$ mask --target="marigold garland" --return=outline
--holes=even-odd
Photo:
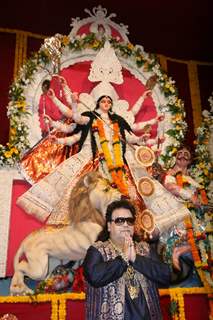
[[[59,319],[62,320],[66,320],[66,299],[67,298],[63,297],[59,300]]]
[[[61,318],[58,318],[58,300],[56,296],[53,296],[51,300],[52,304],[51,313],[51,320],[57,320]]]
[[[183,175],[182,172],[177,172],[175,176],[177,185],[181,188],[184,188],[189,187],[190,184],[188,180],[187,181],[187,176]],[[206,205],[208,204],[208,200],[205,189],[203,188],[201,188],[197,190],[199,195],[200,195],[200,200],[201,204]],[[198,195],[195,196],[198,197]]]
[[[194,287],[190,288],[176,288],[160,289],[159,292],[160,296],[164,296],[166,295],[170,296],[170,301],[176,303],[177,307],[177,311],[172,314],[172,320],[186,320],[185,316],[185,312],[184,295],[187,294],[204,294],[208,295],[210,305],[211,305],[211,301],[210,301],[212,294],[212,288],[208,288],[202,287],[204,288],[198,287]]]
[[[172,320],[179,320],[179,311],[178,296],[176,292],[172,292],[171,294],[170,292],[171,306],[173,310],[171,310],[171,309],[170,307],[170,311],[172,318]]]
[[[79,301],[85,300],[85,293],[81,292],[82,293],[74,293],[52,294],[41,294],[34,296],[0,296],[0,303],[31,303],[48,302],[52,302],[51,315],[51,320],[62,320],[66,319],[67,310],[66,309],[66,302],[69,300],[81,300]],[[173,316],[172,320],[185,320],[184,301],[184,294],[203,294],[208,295],[209,299],[212,300],[212,288],[207,288],[195,287],[193,288],[178,288],[160,289],[159,292],[160,296],[164,296],[166,295],[170,296],[171,300],[176,302],[178,307],[178,313]]]
[[[3,303],[34,303],[47,302],[51,302],[51,320],[65,320],[66,318],[66,301],[69,300],[85,300],[85,293],[81,292],[82,293],[75,293],[53,294],[44,294],[21,296],[0,296],[0,304]]]
[[[184,303],[184,296],[180,293],[178,293],[177,296],[179,308],[179,319],[181,320],[185,320],[185,316]]]
[[[105,161],[107,166],[107,170],[110,174],[113,182],[118,188],[121,193],[128,196],[128,191],[127,184],[125,178],[125,171],[123,159],[121,142],[120,137],[120,132],[118,123],[116,122],[112,123],[113,135],[113,139],[112,143],[113,149],[113,154],[111,154],[109,147],[109,142],[106,137],[104,127],[103,121],[101,119],[97,119],[93,122],[92,126],[95,138],[99,153],[100,160],[101,162]]]
[[[187,231],[188,243],[190,244],[191,248],[191,250],[195,265],[197,269],[198,273],[205,288],[211,288],[209,281],[210,282],[211,282],[210,277],[208,282],[208,274],[205,274],[205,270],[201,267],[205,267],[205,262],[204,260],[204,264],[201,260],[197,245],[196,244],[194,235],[192,222],[190,217],[185,219],[185,224]]]

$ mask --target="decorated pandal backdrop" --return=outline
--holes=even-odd
[[[160,55],[147,54],[141,44],[132,44],[126,26],[115,23],[105,9],[100,7],[92,10],[86,19],[73,19],[71,33],[65,36],[59,35],[46,39],[42,36],[20,31],[0,29],[1,47],[0,53],[1,81],[0,101],[2,109],[1,115],[0,176],[0,195],[1,217],[0,232],[1,236],[0,249],[0,275],[2,283],[14,275],[13,260],[22,240],[34,230],[38,229],[45,224],[64,223],[63,216],[33,209],[29,216],[22,207],[17,205],[17,200],[30,189],[31,184],[40,181],[48,181],[44,178],[69,156],[73,156],[76,152],[75,148],[59,147],[64,149],[54,163],[49,164],[45,156],[53,146],[45,143],[49,128],[43,119],[44,113],[59,121],[63,115],[56,106],[57,102],[46,94],[49,84],[59,100],[66,104],[66,95],[63,91],[57,73],[65,78],[69,89],[75,92],[83,93],[79,107],[82,111],[94,105],[93,99],[99,90],[98,84],[104,84],[104,88],[113,89],[117,103],[115,112],[123,116],[131,125],[140,126],[140,130],[135,130],[138,137],[149,134],[142,156],[143,164],[147,159],[146,147],[151,148],[149,156],[156,158],[165,171],[174,165],[176,152],[183,142],[195,148],[196,161],[191,169],[191,176],[202,186],[200,194],[203,211],[198,213],[192,209],[191,218],[185,219],[188,240],[192,247],[192,253],[195,264],[194,277],[190,283],[185,283],[176,288],[160,289],[162,311],[164,319],[208,319],[211,313],[212,285],[211,267],[213,254],[211,216],[210,209],[212,205],[206,203],[211,199],[212,152],[212,112],[213,64],[192,61],[182,61]],[[74,266],[71,279],[66,268],[58,283],[72,283],[72,292],[57,294],[57,285],[53,285],[54,276],[40,283],[36,295],[22,296],[0,296],[0,315],[12,314],[19,319],[27,319],[30,313],[31,319],[48,319],[84,319],[84,287],[81,267]],[[31,153],[39,147],[40,141],[44,142],[42,156],[45,160],[41,168],[34,168],[36,161],[32,163],[30,171],[20,173],[19,161],[21,156]],[[75,174],[69,172],[68,177],[76,176],[76,172],[88,165],[89,154],[84,153],[80,164],[80,155],[73,159],[78,159],[80,166],[76,163],[71,168]],[[150,205],[148,194],[144,194],[146,206]],[[35,191],[27,193],[36,202]],[[131,163],[132,159],[127,151],[127,162]],[[160,184],[156,183],[156,189],[161,190]],[[136,175],[133,164],[131,174]],[[11,315],[6,315],[1,319],[9,319]],[[146,179],[141,181],[151,182],[146,174]],[[28,285],[36,286],[28,280]],[[41,197],[44,205],[46,200]],[[179,211],[184,210],[178,206]],[[186,185],[190,182],[184,181]]]

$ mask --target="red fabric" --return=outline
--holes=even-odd
[[[184,295],[185,318],[187,320],[208,320],[209,318],[209,308],[208,299],[206,295],[201,294],[197,294],[193,295],[192,294],[188,295]],[[163,320],[171,320],[172,318],[170,314],[169,315],[170,301],[170,297],[168,296],[162,296],[161,298],[160,296],[160,301],[163,318]]]
[[[14,314],[18,319],[19,320],[50,320],[51,318],[51,303],[49,302],[47,303],[1,303],[0,306],[0,316],[9,313]]]
[[[44,119],[44,115],[49,115],[52,120],[56,121],[61,119],[64,117],[60,110],[59,109],[55,104],[48,96],[47,94],[42,94],[40,98],[38,110],[40,125],[42,132],[48,132],[48,127],[45,122]],[[66,106],[67,102],[63,93],[58,77],[52,77],[51,81],[50,86],[54,91],[57,98],[62,101]]]
[[[85,318],[85,303],[84,301],[80,301],[76,300],[75,301],[69,300],[66,305],[67,305],[67,313],[66,320],[84,320]]]
[[[205,320],[209,319],[209,304],[207,298],[207,296],[200,294],[196,294],[194,295],[184,295],[185,309],[185,314],[186,320],[190,319],[197,320]]]
[[[51,303],[28,304],[26,303],[0,303],[0,316],[7,313],[12,313],[18,317],[18,320],[38,320],[38,314],[39,316],[39,320],[51,320]],[[197,295],[185,295],[185,320],[209,320],[209,310],[207,296],[203,295],[195,294]],[[66,304],[67,308],[67,315],[66,320],[85,320],[85,302],[76,300],[67,300]],[[162,313],[163,315],[163,320],[170,320],[173,318],[169,315],[169,311],[170,298],[167,296],[162,296],[160,299]]]
[[[82,266],[80,267],[75,271],[74,280],[72,286],[72,291],[75,292],[85,292],[85,282],[83,272],[83,268]]]
[[[172,320],[172,318],[169,311],[170,305],[170,297],[168,296],[163,296],[161,297],[160,298],[160,302],[162,315],[164,320]]]
[[[47,95],[42,94],[40,98],[39,105],[39,109],[38,111],[39,115],[40,127],[43,133],[44,132],[48,132],[48,128],[44,120],[44,116],[45,114],[51,117],[52,120],[56,121],[61,119],[62,118],[62,114],[52,101]]]
[[[28,190],[30,186],[27,182],[20,180],[14,180],[12,194],[12,199],[10,224],[9,239],[8,253],[7,262],[7,268],[6,275],[9,276],[13,275],[13,260],[16,252],[22,240],[32,231],[42,226],[43,224],[27,214],[20,208],[16,205],[16,201],[19,196],[23,193]]]

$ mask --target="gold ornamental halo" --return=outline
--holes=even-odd
[[[138,184],[138,189],[139,193],[143,196],[150,196],[154,193],[154,189],[155,190],[153,181],[149,178],[147,177],[144,177],[140,178],[140,179],[137,184]]]
[[[155,155],[152,149],[146,146],[140,146],[136,149],[135,153],[135,157],[138,163],[142,165],[144,167],[148,167],[152,165],[154,163],[155,159]]]
[[[136,220],[137,228],[140,229],[141,229],[150,234],[151,233],[154,231],[155,227],[155,221],[153,213],[149,210],[148,209],[144,209],[143,211],[138,214]]]

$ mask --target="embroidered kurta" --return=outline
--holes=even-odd
[[[143,242],[136,244],[136,260],[132,265],[135,271],[135,275],[139,286],[139,296],[135,299],[131,299],[127,287],[124,276],[127,269],[127,263],[115,251],[109,241],[104,242],[98,242],[89,248],[84,263],[84,271],[85,277],[88,283],[87,288],[87,295],[86,308],[87,320],[99,320],[103,319],[124,320],[158,320],[162,319],[160,308],[158,292],[157,288],[159,284],[162,286],[168,286],[171,280],[171,272],[169,266],[153,257],[148,248],[148,244]]]

